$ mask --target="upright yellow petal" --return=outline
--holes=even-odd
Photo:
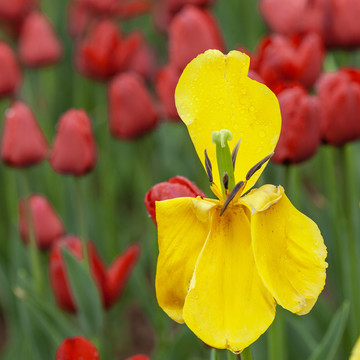
[[[360,337],[359,337],[353,349],[349,360],[360,360]]]
[[[234,206],[226,211],[220,218],[220,209],[213,209],[211,230],[199,257],[186,299],[183,311],[183,318],[191,330],[202,340],[211,346],[218,348],[227,348],[233,351],[240,351],[256,340],[269,326],[274,319],[275,311],[275,301],[264,285],[259,275],[255,264],[251,242],[249,218],[241,206]]]
[[[210,209],[215,205],[214,201],[209,201],[198,198],[177,198],[169,200],[156,202],[156,215],[158,230],[159,254],[157,266],[156,281],[156,292],[159,305],[174,320],[178,322],[183,322],[182,315],[182,310],[185,297],[188,291],[190,280],[192,277],[196,261],[205,242],[210,227],[210,223],[208,214]]]
[[[280,305],[290,311],[300,315],[308,313],[315,303],[325,284],[327,264],[325,260],[327,253],[323,239],[317,226],[314,222],[296,209],[290,202],[284,193],[280,200],[263,211],[255,212],[251,219],[251,227],[253,246],[256,264],[264,283]]]
[[[239,201],[243,204],[253,213],[257,211],[262,211],[280,200],[284,191],[284,190],[281,186],[277,187],[270,184],[266,184],[257,189],[253,189],[246,195],[240,198]]]
[[[212,132],[227,129],[233,133],[233,139],[229,143],[231,151],[241,137],[241,143],[238,154],[235,170],[235,176],[236,182],[244,180],[247,172],[250,168],[274,150],[280,133],[281,119],[278,102],[274,94],[264,85],[248,78],[249,58],[246,54],[236,51],[231,51],[227,56],[216,50],[208,50],[189,63],[181,76],[175,92],[175,100],[179,115],[187,127],[198,155],[204,166],[204,152],[206,148],[213,167],[214,180],[220,189],[220,181],[217,168],[215,145],[211,143]],[[247,184],[245,191],[251,188],[263,170],[259,170]]]

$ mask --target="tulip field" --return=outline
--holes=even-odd
[[[0,0],[0,360],[343,360],[360,360],[360,2],[353,0]]]

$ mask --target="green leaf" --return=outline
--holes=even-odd
[[[322,340],[308,360],[324,360],[322,359],[330,360],[334,359],[335,355],[343,334],[345,328],[349,313],[350,305],[348,301],[345,301],[339,310],[335,314],[332,319],[327,331]]]
[[[93,336],[98,334],[101,332],[103,324],[103,309],[98,289],[93,280],[85,263],[77,259],[70,253],[68,249],[63,248],[62,251],[66,264],[67,272],[77,307],[77,314],[80,325],[85,333],[89,336]]]

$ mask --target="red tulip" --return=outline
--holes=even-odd
[[[92,131],[90,119],[85,111],[80,109],[70,109],[60,118],[56,135],[50,159],[50,163],[52,167],[56,172],[64,174],[69,174],[77,176],[83,175],[92,170],[96,162],[96,146]]]
[[[187,5],[192,5],[198,7],[206,7],[212,5],[213,0],[159,0],[154,2],[152,14],[154,23],[157,29],[166,33],[170,24],[175,15],[183,8]]]
[[[154,73],[155,69],[155,55],[152,48],[147,43],[142,32],[138,31],[133,31],[135,32],[130,33],[127,39],[124,39],[122,45],[118,50],[118,55],[123,59],[120,63],[124,64],[123,66],[124,70],[136,72],[143,77],[148,78]]]
[[[187,6],[175,16],[171,24],[169,34],[169,53],[170,65],[182,71],[189,62],[198,55],[208,49],[217,49],[224,52],[224,43],[222,38],[221,31],[215,19],[210,12],[191,6]]]
[[[88,11],[92,12],[98,16],[103,15],[115,15],[122,18],[129,18],[148,12],[150,8],[151,4],[151,0],[82,0],[84,5],[87,7]]]
[[[315,154],[319,147],[321,142],[321,134],[320,130],[321,112],[319,101],[317,97],[308,95],[305,89],[299,85],[294,85],[291,87],[285,87],[277,96],[279,101],[282,118],[282,127],[280,137],[275,150],[272,160],[277,163],[288,164],[298,163],[306,160],[310,158]]]
[[[37,123],[34,115],[29,107],[23,103],[19,102],[15,102],[6,112],[2,131],[1,152],[1,158],[7,165],[15,167],[26,167],[34,165],[42,161],[46,156],[48,149],[48,144],[38,124]]]
[[[110,130],[113,136],[123,139],[131,139],[136,138],[152,130],[157,125],[158,119],[157,112],[143,80],[143,79],[136,74],[131,72],[118,75],[113,79],[109,85],[108,94],[109,104]]]
[[[89,260],[91,273],[98,288],[102,299],[104,308],[107,309],[115,303],[121,295],[133,268],[135,265],[139,255],[140,249],[139,245],[135,244],[130,246],[127,250],[116,258],[108,270],[93,245],[89,242],[88,246]],[[65,246],[79,260],[83,258],[82,247],[82,243],[80,239],[74,236],[66,236],[55,243],[51,250],[49,266],[50,266],[50,280],[57,304],[64,310],[71,312],[76,312],[76,307],[69,284],[67,279],[65,263],[60,249]]]
[[[166,182],[162,182],[155,185],[146,193],[144,200],[145,205],[147,209],[149,215],[153,220],[156,225],[155,202],[174,198],[183,197],[207,197],[193,182],[182,176],[176,176],[171,178]]]
[[[0,42],[0,94],[0,98],[7,95],[11,95],[15,93],[19,88],[21,84],[22,80],[22,76],[20,68],[18,62],[14,53],[11,48],[8,44],[4,42]]]
[[[57,351],[55,360],[100,360],[98,351],[94,345],[90,341],[83,337],[77,336],[78,337],[69,338],[65,339],[60,345]]]
[[[325,41],[328,46],[345,47],[360,47],[360,28],[359,24],[360,12],[360,2],[356,0],[330,0],[330,11],[327,20],[330,23],[325,32]]]
[[[26,66],[33,67],[40,67],[54,64],[58,62],[62,56],[62,45],[51,24],[47,18],[41,13],[37,11],[32,11],[26,18],[21,28],[19,40],[19,53],[21,60]]]
[[[146,355],[137,355],[133,356],[129,358],[125,359],[128,360],[150,360],[150,358]]]
[[[19,205],[19,226],[20,234],[25,244],[29,243],[28,217],[27,212],[30,211],[30,218],[32,222],[35,237],[38,247],[43,250],[48,249],[58,238],[64,234],[64,228],[63,223],[47,199],[41,195],[34,194],[27,199],[20,200]]]
[[[290,36],[295,34],[311,32],[315,32],[323,38],[324,32],[324,23],[330,0],[260,0],[260,12],[271,29],[271,30],[284,35]]]
[[[85,31],[92,19],[92,14],[90,14],[86,6],[82,0],[73,0],[68,4],[67,17],[67,25],[68,31],[72,37],[77,38],[84,34]]]
[[[344,68],[332,73],[324,73],[320,78],[316,86],[320,100],[320,104],[324,112],[324,116],[321,128],[323,141],[332,145],[340,146],[348,142],[356,140],[360,138],[360,71],[357,69]]]
[[[156,90],[158,96],[161,102],[162,106],[164,110],[165,116],[171,119],[178,120],[179,118],[175,104],[175,89],[179,79],[181,72],[175,68],[169,65],[167,65],[158,71],[155,82]]]
[[[271,88],[275,86],[277,82],[291,82],[295,81],[300,83],[309,89],[314,83],[321,72],[324,53],[323,47],[319,36],[313,33],[310,33],[302,37],[296,36],[289,38],[279,35],[273,35],[264,39],[260,46],[257,58],[255,69],[264,80],[267,85]]]
[[[12,22],[22,20],[26,15],[26,14],[32,10],[38,2],[37,0],[0,0],[0,18]]]
[[[122,64],[119,64],[118,57],[116,54],[121,43],[121,36],[118,27],[112,20],[105,19],[96,23],[91,29],[87,37],[80,42],[75,54],[75,62],[79,72],[89,77],[101,80],[105,80],[117,73]]]

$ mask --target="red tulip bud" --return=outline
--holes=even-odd
[[[117,257],[108,270],[91,242],[88,245],[89,263],[92,276],[99,290],[103,303],[104,308],[107,309],[112,306],[121,295],[139,255],[140,248],[136,244],[131,246],[122,254]],[[62,256],[61,248],[65,246],[79,260],[83,258],[82,243],[79,238],[72,236],[66,236],[56,242],[51,251],[49,264],[50,274],[50,280],[57,304],[64,310],[71,312],[76,312],[76,306],[74,300],[66,274],[66,269],[65,262]]]
[[[260,11],[265,20],[273,31],[285,35],[292,35],[300,33],[315,32],[322,37],[324,33],[324,23],[330,0],[260,0]]]
[[[121,43],[121,36],[118,27],[112,20],[105,19],[96,23],[91,29],[88,35],[79,45],[75,54],[75,62],[79,72],[89,77],[101,80],[105,80],[116,74],[122,64],[120,63],[117,55],[116,54]]]
[[[360,12],[360,2],[351,0],[331,0],[329,3],[330,10],[326,19],[330,24],[326,27],[325,36],[325,41],[328,46],[347,47],[360,47],[360,28],[359,24]]]
[[[15,22],[20,20],[39,2],[36,0],[0,0],[0,18],[8,21]]]
[[[20,234],[25,244],[29,243],[29,234],[28,225],[29,221],[28,217],[30,217],[34,231],[35,238],[38,246],[40,249],[45,250],[49,248],[58,238],[64,234],[64,227],[61,220],[47,199],[41,195],[33,194],[28,199],[19,201],[19,226]],[[30,212],[30,216],[28,215],[28,211]]]
[[[176,15],[171,24],[169,34],[169,54],[170,64],[182,71],[191,60],[204,51],[210,49],[217,49],[224,52],[224,44],[220,29],[215,19],[210,12],[192,6],[188,6]]]
[[[152,130],[157,125],[158,117],[156,109],[145,85],[143,79],[134,73],[129,72],[118,75],[110,82],[108,91],[110,124],[110,130],[113,136],[123,139],[131,139],[136,138]]]
[[[171,119],[178,120],[179,118],[175,104],[175,89],[179,79],[181,72],[169,65],[167,65],[157,72],[155,85],[157,94],[162,104],[164,110],[165,116]]]
[[[360,138],[360,71],[357,69],[348,69],[344,68],[332,73],[324,73],[320,78],[316,85],[320,101],[320,105],[324,112],[324,116],[321,128],[323,140],[331,145],[340,146],[348,142],[356,140]]]
[[[156,225],[155,202],[174,198],[183,197],[198,197],[196,196],[207,197],[193,182],[182,176],[176,176],[171,178],[166,182],[162,182],[155,185],[146,193],[144,200],[145,205],[147,209],[149,215],[153,220]]]
[[[68,6],[67,15],[67,23],[68,31],[72,37],[76,38],[81,36],[85,31],[90,22],[92,17],[83,1],[81,0],[74,0],[69,2]]]
[[[22,26],[19,41],[19,53],[21,60],[26,66],[33,67],[40,67],[54,64],[58,62],[62,56],[62,46],[49,20],[41,12],[34,11],[27,16]]]
[[[313,33],[310,33],[302,37],[296,36],[289,38],[279,35],[273,35],[263,40],[260,46],[259,53],[256,61],[257,65],[255,69],[264,80],[267,85],[271,88],[275,86],[277,82],[286,82],[290,83],[294,81],[301,83],[305,87],[310,88],[314,83],[321,72],[324,53],[322,44],[319,36]]]
[[[56,135],[50,159],[50,164],[55,171],[64,174],[69,174],[77,176],[83,175],[92,170],[96,162],[96,146],[92,132],[90,119],[85,111],[80,109],[70,109],[60,118]]]
[[[26,105],[20,102],[15,102],[6,112],[2,131],[1,152],[1,158],[7,165],[17,167],[26,167],[37,164],[43,160],[47,154],[48,146],[47,142],[39,126],[36,121],[35,117],[30,108]]]
[[[282,127],[280,137],[275,150],[272,160],[277,163],[288,164],[298,163],[306,160],[312,157],[316,152],[320,146],[321,138],[320,128],[321,110],[318,98],[314,96],[309,96],[304,88],[299,85],[295,85],[284,89],[277,95],[279,101],[282,118]]]
[[[192,5],[198,7],[206,7],[212,5],[213,0],[159,0],[154,2],[152,14],[154,23],[157,29],[166,33],[170,24],[175,15],[183,8],[188,5]]]
[[[0,94],[0,98],[6,95],[11,95],[15,93],[21,85],[22,79],[22,75],[19,66],[18,62],[14,53],[11,48],[8,44],[4,42],[0,42]]]
[[[87,339],[80,336],[69,338],[65,339],[60,345],[57,351],[55,360],[100,360],[98,351],[94,345]]]

